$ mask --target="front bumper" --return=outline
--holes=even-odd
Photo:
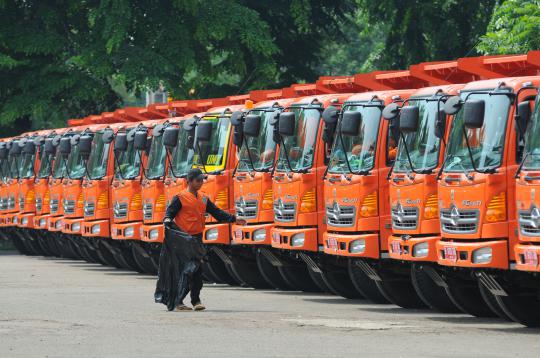
[[[279,249],[309,251],[318,252],[318,245],[317,228],[279,228],[275,227],[271,229],[272,239],[272,247]],[[299,244],[303,241],[299,239],[293,247],[293,236],[297,235],[301,237],[302,233],[304,236],[303,244]]]
[[[272,237],[271,231],[275,224],[263,224],[242,226],[234,224],[233,223],[231,231],[232,233],[232,239],[231,243],[237,245],[271,245],[272,241],[271,239]]]
[[[516,269],[521,271],[536,272],[540,272],[539,260],[540,256],[540,245],[536,244],[531,245],[519,244],[514,247],[514,251],[516,264]]]
[[[126,223],[113,223],[111,227],[111,237],[116,240],[141,240],[141,232],[142,222],[128,222]]]
[[[84,219],[82,218],[64,218],[63,224],[62,227],[62,232],[66,234],[77,235],[81,235]]]
[[[436,244],[442,238],[439,236],[416,237],[392,235],[388,238],[388,249],[389,257],[397,260],[414,261],[437,262],[438,257]],[[427,246],[427,253],[420,255],[414,255],[414,250],[417,245]],[[403,236],[407,239],[403,240]]]
[[[49,216],[48,221],[48,230],[52,232],[61,232],[63,227],[63,221],[64,217],[62,216]]]
[[[38,215],[34,216],[33,221],[34,228],[37,229],[46,230],[48,227],[48,220],[50,216],[50,214],[45,214],[43,215]]]
[[[164,226],[161,222],[156,224],[145,224],[141,225],[140,230],[140,239],[145,242],[160,243],[164,242]]]
[[[452,242],[439,240],[436,245],[438,258],[437,261],[440,265],[455,267],[480,268],[509,269],[508,248],[507,250],[508,242],[504,240],[477,242]],[[491,259],[486,262],[475,262],[474,255],[475,251],[485,248],[491,248]]]
[[[24,228],[33,229],[34,227],[34,221],[35,213],[25,213],[23,214],[18,214],[17,217],[17,227]]]
[[[380,258],[379,234],[359,234],[347,235],[325,232],[323,236],[324,246],[324,252],[327,254],[340,256],[355,257]],[[364,250],[353,249],[352,242],[360,243],[359,242],[363,243]]]
[[[219,224],[207,224],[203,234],[203,238],[202,240],[204,244],[217,244],[230,245],[231,242],[230,237],[230,233],[231,225],[228,223],[223,223]]]
[[[82,225],[82,236],[87,237],[110,237],[110,224],[108,219],[103,220],[84,221]]]
[[[7,213],[3,215],[3,221],[1,226],[6,227],[16,226],[18,222],[18,220],[17,216],[19,215],[18,212],[15,212],[11,213]]]

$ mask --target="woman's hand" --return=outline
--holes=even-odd
[[[237,218],[236,220],[236,224],[243,226],[247,224],[247,221],[245,219]]]

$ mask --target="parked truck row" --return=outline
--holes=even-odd
[[[220,223],[208,217],[203,239],[210,252],[204,268],[204,280],[236,286],[321,292],[409,308],[429,308],[444,312],[464,312],[477,317],[498,317],[528,326],[540,326],[540,210],[536,190],[540,184],[540,110],[538,92],[540,84],[540,50],[521,55],[472,57],[449,61],[421,63],[400,71],[378,71],[347,76],[323,77],[311,84],[296,84],[282,89],[253,91],[247,94],[211,99],[177,101],[140,108],[130,107],[68,121],[68,127],[36,131],[0,140],[0,235],[11,239],[22,254],[66,257],[156,275],[164,232],[162,222],[167,204],[185,185],[185,174],[195,166],[207,175],[202,189],[218,207],[246,220],[248,225]]]

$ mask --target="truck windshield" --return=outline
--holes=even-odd
[[[79,146],[75,144],[72,148],[67,160],[67,166],[69,169],[70,178],[75,179],[80,179],[84,176],[85,172],[85,167],[84,160],[80,154]],[[58,166],[55,160],[55,164],[54,177],[57,178],[63,178],[66,174],[65,166],[64,161],[66,160],[62,157]],[[58,177],[56,168],[60,169],[59,170]]]
[[[7,159],[2,159],[1,162],[0,167],[2,179],[5,182],[10,177],[9,166],[9,160]]]
[[[181,176],[185,175],[192,166],[193,162],[193,150],[186,148],[185,144],[187,141],[188,136],[188,132],[182,129],[182,127],[180,124],[180,129],[178,137],[178,141],[172,156],[172,164],[170,169],[169,167],[168,176],[170,177],[177,176]]]
[[[308,108],[294,107],[290,110],[296,113],[295,135],[284,137],[283,145],[280,149],[279,159],[277,163],[277,171],[283,171],[291,170],[296,171],[308,169],[313,165],[315,154],[317,133],[321,116],[321,112],[316,108]],[[285,154],[286,149],[290,163],[290,169]]]
[[[229,139],[230,125],[230,121],[228,117],[219,117],[203,117],[203,120],[208,121],[212,123],[212,136],[210,141],[205,143],[201,142],[196,143],[196,152],[194,155],[193,160],[196,165],[203,166],[207,172],[217,172],[223,170],[225,167],[225,161],[227,154],[227,150]],[[201,155],[202,153],[203,160],[200,159]]]
[[[134,147],[133,141],[129,141],[126,151],[119,153],[119,157],[118,155],[115,168],[115,178],[118,179],[128,179],[128,180],[136,178],[140,174],[141,156],[137,152]]]
[[[381,111],[380,107],[356,105],[349,105],[344,108],[345,111],[359,111],[362,115],[359,132],[358,136],[342,136],[343,142],[337,135],[334,141],[334,145],[331,152],[328,171],[331,173],[349,173],[349,168],[347,164],[347,158],[351,171],[356,172],[368,171],[374,167],[375,157],[381,115]]]
[[[395,172],[407,172],[413,170],[427,170],[435,168],[438,164],[440,144],[440,140],[435,134],[435,128],[438,106],[436,100],[429,100],[425,98],[423,99],[410,99],[409,105],[419,106],[419,116],[418,131],[404,134],[405,143],[401,140],[398,148],[398,152],[394,169]],[[413,168],[411,169],[404,146],[406,144],[408,149]]]
[[[35,152],[31,154],[21,154],[20,173],[20,177],[23,178],[30,178],[34,173]]]
[[[23,162],[19,156],[11,155],[9,157],[10,164],[9,162],[9,169],[11,177],[12,178],[19,178],[21,167],[22,162]]]
[[[510,107],[510,98],[505,95],[492,95],[485,93],[471,93],[467,98],[485,101],[485,111],[483,127],[475,129],[467,128],[465,130],[474,163],[471,159],[463,131],[464,125],[464,113],[463,108],[455,115],[448,143],[447,157],[444,170],[450,172],[468,172],[476,169],[481,171],[498,167],[502,160],[508,112]],[[460,95],[464,101],[469,92],[464,92]]]
[[[38,174],[37,173],[38,178],[46,178],[51,174],[52,162],[53,158],[52,154],[48,154],[43,150],[41,150],[40,163]]]
[[[163,143],[163,136],[153,137],[148,157],[148,163],[146,173],[147,179],[157,179],[163,176],[165,168],[166,149]]]
[[[258,110],[253,110],[250,114],[261,115],[260,132],[258,137],[246,137],[239,152],[239,157],[238,172],[244,172],[254,170],[261,171],[270,169],[272,167],[274,160],[276,144],[273,140],[273,128],[270,124],[270,120],[280,111],[277,109],[275,110]]]
[[[92,143],[90,156],[88,160],[88,171],[89,179],[99,179],[104,177],[106,173],[109,153],[109,149],[110,143],[105,143],[103,139],[103,132],[97,132],[94,136]]]
[[[525,151],[526,154],[523,166],[524,169],[532,170],[536,170],[540,169],[540,97],[538,97],[535,104],[533,116],[532,114],[526,138]]]

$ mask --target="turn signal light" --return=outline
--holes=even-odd
[[[219,208],[223,210],[229,209],[228,208],[228,189],[227,188],[217,193],[215,199],[215,205]]]
[[[155,208],[157,212],[161,212],[165,211],[166,205],[165,199],[165,195],[164,194],[160,194],[156,200]]]
[[[26,200],[26,204],[33,204],[35,201],[35,192],[34,190],[30,190],[29,192],[28,190],[25,200]]]
[[[486,222],[491,222],[506,221],[506,196],[505,192],[501,192],[501,193],[493,197],[488,205],[486,213]]]
[[[424,214],[425,219],[433,219],[438,218],[438,199],[436,194],[431,194],[433,195],[428,196],[425,203]]]
[[[108,192],[106,191],[99,195],[97,202],[97,209],[104,209],[108,208],[108,200],[107,196]]]
[[[141,210],[142,208],[142,199],[141,194],[136,194],[132,197],[130,206],[131,210]]]
[[[360,215],[363,217],[378,216],[377,191],[375,191],[365,197],[362,203],[362,205],[360,211]]]
[[[272,189],[268,189],[265,193],[263,198],[262,205],[262,209],[272,209],[273,207],[273,191]]]
[[[313,188],[305,192],[301,199],[300,208],[300,212],[306,213],[310,212],[314,212],[316,209],[316,201],[315,188]]]
[[[50,191],[48,190],[46,190],[43,197],[43,207],[48,207],[50,202]]]
[[[77,200],[76,205],[77,208],[83,208],[84,204],[83,196],[82,192],[81,192]]]

